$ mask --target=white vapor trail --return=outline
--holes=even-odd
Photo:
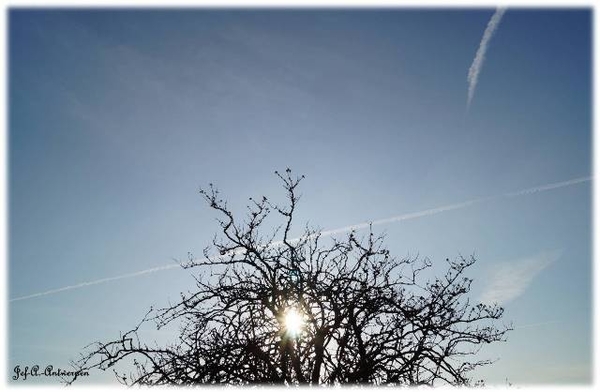
[[[412,213],[400,215],[382,219],[357,224],[327,231],[323,231],[321,235],[333,235],[345,232],[367,228],[371,225],[379,225],[413,219],[436,214],[443,212],[464,208],[476,204],[497,199],[515,197],[527,195],[554,189],[573,185],[589,181],[593,178],[588,176],[574,179],[566,181],[548,184],[536,187],[529,188],[514,192],[506,193],[500,195],[484,197],[463,202]]]
[[[469,69],[467,78],[468,84],[468,89],[467,110],[469,108],[474,95],[478,80],[485,58],[489,43],[498,27],[503,16],[507,8],[497,8],[496,12],[492,16],[485,30],[474,59]]]
[[[549,325],[556,324],[564,322],[560,320],[551,320],[553,321],[548,321],[521,325],[514,327],[514,329],[520,329],[537,327]]]
[[[461,209],[484,202],[501,199],[523,196],[570,186],[585,182],[591,181],[593,177],[587,176],[525,189],[493,196],[479,198],[463,202],[439,207],[417,212],[394,216],[376,220],[324,231],[320,232],[322,236],[332,236],[338,234],[368,228],[371,224],[372,226],[403,221],[437,214],[448,211]],[[24,300],[54,294],[60,292],[127,278],[129,278],[174,268],[181,266],[175,263],[169,264],[122,275],[95,280],[67,286],[55,289],[14,298],[10,299],[9,302]],[[270,244],[270,246],[277,246],[282,244],[281,240]],[[288,242],[294,242],[300,240],[299,237]],[[195,260],[199,262],[207,261],[207,259]]]
[[[96,280],[63,287],[33,294],[10,299],[10,302],[28,299],[43,296],[49,295],[64,291],[75,289],[107,282],[117,280],[138,276],[163,270],[171,269],[176,267],[180,267],[180,265],[174,263],[166,265],[152,268],[135,272],[117,276],[104,278]]]

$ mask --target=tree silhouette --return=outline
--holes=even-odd
[[[239,222],[213,185],[200,192],[210,207],[219,213],[220,236],[215,236],[212,246],[204,250],[205,259],[195,259],[191,254],[182,267],[198,269],[195,291],[182,295],[179,303],[157,310],[150,309],[139,325],[113,341],[95,343],[87,347],[79,360],[73,363],[76,370],[115,369],[117,364],[131,360],[136,368],[128,376],[114,371],[124,384],[183,385],[211,383],[242,384],[324,384],[471,385],[469,374],[474,368],[492,363],[488,360],[473,360],[474,354],[485,344],[504,340],[509,327],[495,325],[504,313],[498,305],[471,304],[467,296],[472,280],[464,276],[465,271],[475,263],[475,259],[459,257],[454,261],[447,260],[447,272],[442,277],[422,282],[422,273],[433,265],[429,260],[415,258],[395,259],[383,245],[383,237],[375,235],[371,229],[364,237],[351,232],[341,239],[326,238],[317,230],[306,228],[301,238],[290,238],[294,215],[299,199],[297,188],[303,177],[294,177],[288,168],[284,174],[276,173],[283,183],[287,196],[287,205],[280,206],[264,197],[258,200],[251,199],[245,219]],[[181,330],[176,342],[164,347],[143,344],[138,334],[139,326],[153,321],[159,329],[177,322]],[[281,223],[266,236],[264,232],[268,219],[277,218]]]

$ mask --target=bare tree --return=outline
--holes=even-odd
[[[287,194],[287,205],[280,206],[264,197],[258,200],[251,199],[245,219],[239,222],[213,185],[200,192],[210,207],[219,213],[220,234],[204,252],[205,259],[189,258],[182,266],[198,269],[195,291],[182,294],[179,303],[157,310],[150,310],[139,325],[113,341],[93,343],[75,364],[76,370],[108,369],[130,359],[137,369],[128,375],[115,372],[120,380],[127,384],[165,384],[184,385],[208,383],[246,384],[341,384],[350,383],[412,385],[472,385],[469,372],[492,361],[473,359],[475,353],[485,344],[504,340],[511,327],[495,325],[503,316],[503,309],[497,305],[471,304],[467,296],[472,280],[463,275],[476,259],[459,257],[453,261],[447,260],[447,272],[442,277],[422,282],[423,272],[433,266],[429,260],[415,258],[395,259],[383,245],[383,237],[374,234],[372,230],[362,237],[353,232],[340,239],[322,237],[319,231],[306,228],[300,238],[291,238],[293,219],[299,199],[297,188],[303,177],[295,177],[288,168],[284,174],[277,173]],[[149,346],[141,341],[138,331],[141,324],[153,321],[159,329],[177,322],[180,326],[180,333],[175,343],[163,347]],[[280,225],[265,237],[263,232],[268,217],[280,219]]]

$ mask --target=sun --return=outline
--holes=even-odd
[[[288,334],[294,337],[300,335],[304,323],[302,317],[295,308],[291,308],[287,310],[285,317],[285,327]]]

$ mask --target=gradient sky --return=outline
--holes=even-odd
[[[8,367],[38,364],[66,368],[87,343],[116,337],[136,324],[151,304],[163,305],[194,285],[190,272],[175,268],[26,299],[19,298],[84,282],[133,273],[184,259],[188,251],[200,255],[219,227],[196,190],[212,181],[220,188],[235,211],[242,211],[249,196],[284,196],[273,171],[288,168],[305,175],[297,222],[309,222],[327,230],[591,176],[591,10],[508,9],[489,43],[472,101],[467,111],[467,75],[494,9],[411,10],[185,10],[125,11],[11,10],[9,14],[9,301],[9,328]],[[394,254],[430,257],[438,269],[446,257],[475,254],[478,262],[471,271],[474,300],[499,301],[507,308],[505,320],[516,327],[506,342],[488,347],[481,354],[499,361],[473,375],[493,384],[554,384],[591,382],[591,180],[511,197],[497,197],[460,208],[379,225],[374,230],[387,233],[387,243]],[[92,374],[86,382],[116,382],[112,373]],[[153,340],[169,339],[168,333],[146,332]]]

